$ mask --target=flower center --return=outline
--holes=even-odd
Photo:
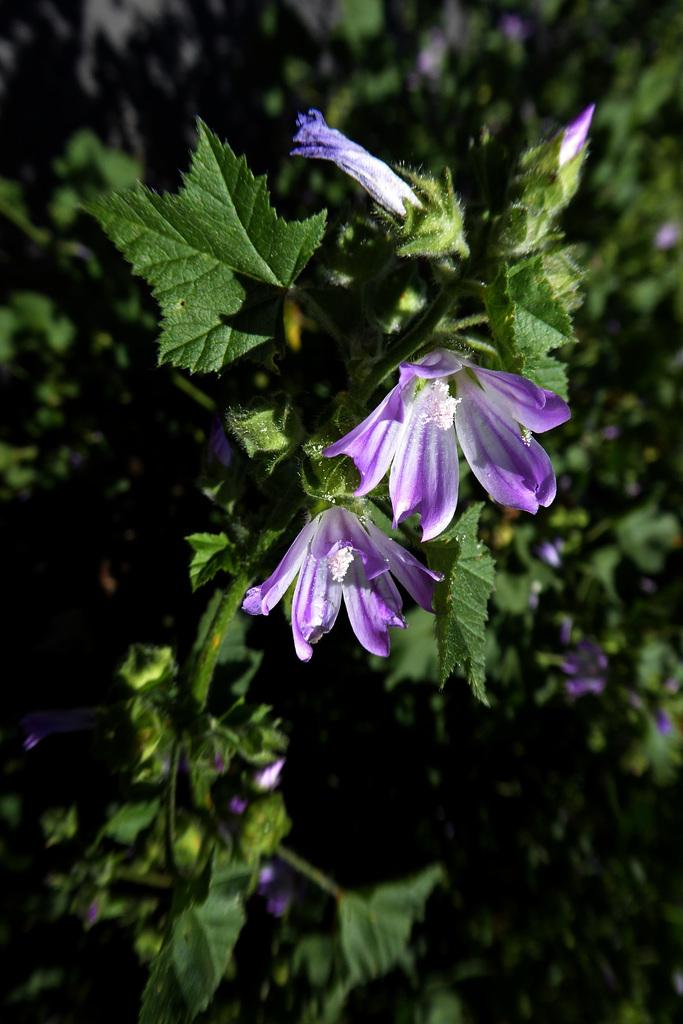
[[[436,380],[427,387],[428,396],[425,398],[422,413],[425,422],[433,422],[440,430],[447,430],[452,427],[457,406],[461,399],[452,397],[449,392],[448,385],[441,380]]]
[[[354,554],[352,547],[347,545],[339,549],[334,555],[330,557],[328,562],[332,577],[335,582],[343,582],[349,566],[353,562]]]

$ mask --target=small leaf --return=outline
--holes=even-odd
[[[368,896],[349,891],[344,893],[339,904],[340,941],[345,960],[354,983],[366,982],[385,974],[398,964],[408,944],[413,924],[423,917],[425,904],[433,889],[443,877],[443,869],[438,865],[432,865],[415,875],[397,882],[377,886]]]
[[[225,571],[229,573],[235,573],[238,568],[238,560],[234,545],[224,533],[215,534],[203,533],[197,533],[185,538],[193,549],[194,553],[190,565],[190,578],[193,592],[209,581],[220,571]]]
[[[138,834],[154,822],[158,815],[160,806],[159,797],[151,800],[125,804],[112,816],[102,829],[100,835],[109,837],[122,844],[128,846],[133,843]]]
[[[488,703],[485,693],[485,625],[487,618],[487,601],[494,587],[494,562],[487,548],[477,537],[478,525],[483,503],[476,503],[468,508],[450,528],[435,541],[428,545],[429,567],[443,572],[446,578],[435,588],[436,630],[440,667],[440,681],[443,686],[457,664],[462,665],[474,693],[484,703]]]
[[[294,282],[323,238],[325,211],[305,221],[285,222],[270,206],[265,177],[254,178],[243,157],[237,158],[227,143],[223,143],[199,120],[199,139],[179,194],[157,194],[141,185],[96,199],[87,207],[139,275],[149,282],[163,313],[159,360],[195,371],[219,371],[239,357],[275,337],[285,290]]]

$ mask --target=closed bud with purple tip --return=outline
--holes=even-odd
[[[580,153],[585,145],[590,126],[595,108],[595,104],[591,104],[566,126],[562,134],[562,140],[559,157],[559,166],[562,167]]]
[[[350,455],[362,477],[356,495],[366,495],[390,471],[389,489],[394,515],[394,528],[411,514],[420,514],[423,542],[434,538],[447,527],[455,512],[458,492],[458,459],[456,437],[474,475],[494,499],[507,506],[533,513],[552,502],[556,492],[555,475],[549,458],[530,432],[543,432],[565,421],[571,415],[564,400],[518,375],[480,368],[463,357],[439,348],[418,363],[401,363],[399,383],[358,427],[324,450],[324,456]]]
[[[329,160],[361,184],[376,202],[399,217],[405,217],[407,202],[418,208],[422,205],[407,183],[394,172],[389,166],[349,139],[341,132],[328,126],[319,110],[311,109],[305,114],[300,113],[297,118],[298,130],[292,139],[297,145],[289,154]]]
[[[241,607],[251,615],[268,614],[298,576],[292,604],[292,628],[296,652],[301,661],[308,661],[312,654],[312,645],[333,628],[343,598],[353,631],[363,647],[370,652],[382,656],[388,656],[390,644],[388,626],[405,628],[401,598],[391,574],[400,582],[423,608],[430,612],[435,582],[443,578],[441,573],[431,571],[369,521],[363,525],[356,515],[341,507],[333,507],[323,511],[305,526],[271,576],[262,584],[249,590]]]

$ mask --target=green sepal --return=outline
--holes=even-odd
[[[429,567],[444,573],[444,580],[436,585],[434,599],[436,614],[436,633],[439,658],[439,677],[442,688],[457,665],[462,666],[469,684],[477,698],[488,705],[485,689],[485,629],[488,599],[494,588],[494,562],[487,548],[478,538],[478,525],[483,503],[476,503],[471,506],[437,539],[426,545]]]
[[[233,543],[223,532],[218,534],[200,533],[187,536],[185,539],[193,549],[193,556],[189,568],[191,584],[193,592],[206,583],[213,579],[218,572],[223,571],[234,574],[239,567],[239,556]]]
[[[463,206],[454,193],[450,168],[444,167],[438,179],[404,171],[422,205],[418,207],[406,202],[406,215],[400,230],[400,243],[397,247],[397,253],[401,256],[421,256],[435,258],[453,255],[466,259],[469,255],[469,248],[465,236]]]
[[[175,676],[176,667],[174,653],[170,647],[158,647],[140,644],[134,644],[129,649],[124,661],[117,670],[117,677],[124,683],[127,688],[139,693],[159,689],[168,692]]]
[[[578,189],[581,168],[586,154],[586,146],[576,156],[561,166],[559,160],[563,133],[554,138],[531,148],[522,153],[519,162],[519,171],[511,186],[507,212],[503,216],[496,249],[505,257],[521,256],[545,246],[550,239],[562,237],[556,226],[558,215],[569,203]]]
[[[281,461],[294,453],[303,440],[305,433],[299,417],[287,396],[277,396],[270,398],[256,397],[247,409],[232,408],[227,411],[226,420],[228,428],[244,447],[249,457],[266,463],[267,472],[271,473]]]
[[[351,459],[346,454],[330,458],[322,454],[324,449],[344,436],[358,425],[366,416],[366,410],[361,406],[347,393],[343,393],[335,398],[335,406],[331,418],[321,426],[303,447],[305,458],[302,466],[301,479],[303,489],[310,497],[333,503],[340,497],[353,501],[353,492],[360,486],[359,473]]]
[[[547,355],[549,351],[575,339],[567,306],[573,298],[568,284],[562,275],[568,265],[548,265],[548,255],[538,254],[509,266],[502,264],[494,281],[485,288],[485,304],[498,356],[505,371],[524,375],[539,385],[556,391],[564,396],[566,392],[566,380],[563,366]],[[548,267],[553,277],[554,288],[548,275]],[[549,378],[554,380],[555,387],[550,387]]]

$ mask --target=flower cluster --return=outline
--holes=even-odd
[[[399,381],[374,411],[353,430],[324,450],[325,457],[350,456],[361,476],[357,497],[369,494],[388,472],[394,529],[412,514],[419,514],[423,542],[437,537],[451,523],[458,497],[458,446],[476,477],[493,499],[508,507],[534,513],[553,502],[556,491],[555,475],[548,455],[533,436],[567,421],[571,413],[564,399],[517,374],[482,368],[464,356],[438,347],[421,360],[399,364]],[[404,627],[401,599],[391,573],[424,609],[431,610],[434,585],[441,575],[427,569],[370,522],[362,522],[346,508],[333,507],[320,512],[303,529],[271,576],[262,584],[249,590],[242,605],[249,614],[268,614],[296,579],[291,620],[296,651],[301,660],[309,661],[314,643],[334,626],[343,597],[355,636],[368,651],[387,656],[389,649],[388,627]],[[361,184],[376,202],[399,218],[406,218],[408,206],[426,209],[407,183],[385,164],[337,130],[329,127],[318,109],[298,116],[293,155],[330,160]],[[562,130],[559,168],[583,152],[594,109],[592,105]],[[553,549],[551,557],[559,561],[559,551]]]

